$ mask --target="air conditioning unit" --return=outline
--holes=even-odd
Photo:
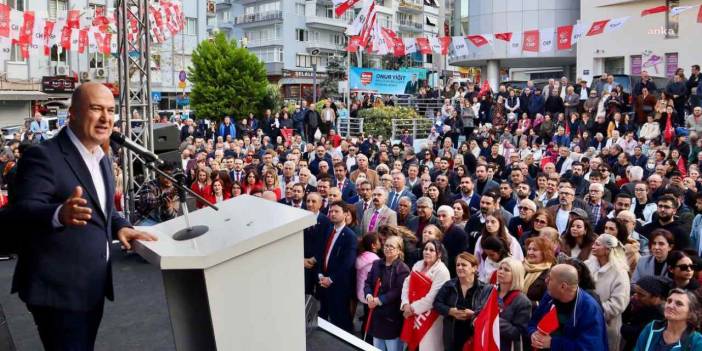
[[[55,76],[67,76],[69,75],[69,71],[68,67],[64,64],[59,64],[54,67],[55,72],[54,73]]]
[[[82,81],[86,81],[90,80],[90,72],[89,72],[83,71],[85,72],[80,72],[80,80]]]
[[[106,70],[103,68],[99,68],[95,69],[94,77],[96,78],[104,78],[106,75]]]

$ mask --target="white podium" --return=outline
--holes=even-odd
[[[252,196],[241,196],[218,204],[220,211],[205,208],[192,212],[189,217],[191,225],[208,225],[209,232],[191,240],[177,241],[172,238],[173,234],[185,227],[185,219],[181,217],[150,227],[139,228],[157,236],[159,240],[154,242],[139,242],[134,245],[136,253],[162,270],[165,291],[177,351],[194,350],[305,350],[305,313],[303,259],[303,229],[316,224],[316,218],[312,213]]]

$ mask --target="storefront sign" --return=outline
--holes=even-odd
[[[63,77],[44,76],[42,79],[42,91],[46,93],[72,93],[75,89],[75,79],[72,77]]]

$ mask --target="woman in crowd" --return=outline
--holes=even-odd
[[[595,282],[595,289],[600,299],[607,327],[607,335],[610,350],[619,350],[620,338],[620,331],[622,322],[621,315],[628,305],[630,297],[630,282],[623,244],[614,236],[607,234],[602,234],[594,242],[592,248],[592,257],[585,262],[588,267]]]
[[[246,176],[244,182],[240,185],[242,185],[242,193],[250,195],[255,191],[262,191],[264,186],[262,181],[260,179],[258,173],[254,170],[250,170],[246,172]]]
[[[435,297],[440,289],[450,278],[449,270],[443,262],[445,249],[440,241],[436,240],[431,240],[424,245],[423,254],[423,260],[419,261],[412,267],[412,271],[416,271],[428,277],[431,281],[431,288],[427,294],[413,302],[409,301],[410,277],[406,278],[402,288],[401,309],[405,318],[420,315],[432,309]],[[440,316],[433,324],[419,343],[419,349],[429,351],[438,351],[443,350],[443,317]]]
[[[649,240],[644,236],[640,234],[636,231],[636,227],[638,223],[636,216],[633,212],[627,211],[622,211],[615,217],[625,225],[628,235],[629,240],[633,240],[638,243],[635,245],[630,245],[624,244],[628,251],[630,247],[632,250],[637,247],[638,247],[639,258],[637,260],[637,264],[641,256],[645,256],[650,254],[649,247]],[[633,272],[635,267],[632,267],[631,272]],[[629,257],[629,253],[627,250],[627,257]]]
[[[694,278],[695,274],[695,265],[690,256],[682,251],[675,250],[669,253],[667,260],[668,270],[670,281],[670,288],[678,288],[688,290],[696,293],[700,287],[700,283]]]
[[[410,257],[406,258],[405,262],[410,266],[423,259],[423,255],[424,245],[428,242],[435,240],[443,241],[444,234],[438,226],[431,224],[427,224],[424,228],[422,232],[421,242],[417,245],[411,253]]]
[[[665,277],[668,273],[667,259],[669,254],[674,248],[675,243],[673,234],[665,229],[659,228],[651,232],[650,236],[649,247],[651,255],[642,257],[639,261],[632,277],[632,282],[635,283],[643,277],[648,276]]]
[[[396,236],[400,237],[403,241],[403,249],[404,247],[403,256],[407,259],[411,255],[416,255],[417,247],[417,239],[415,234],[410,230],[406,227],[402,226],[388,225],[383,225],[378,228],[378,232],[381,243],[384,243],[386,239],[392,236]],[[417,259],[412,262],[413,263],[420,259],[421,259],[421,253],[417,255]],[[441,230],[436,229],[441,233]]]
[[[670,291],[665,304],[664,313],[665,319],[662,321],[654,321],[645,327],[639,338],[634,351],[681,350],[702,350],[702,335],[698,332],[700,320],[699,312],[702,307],[699,303],[697,296],[690,292],[679,288],[675,288]]]
[[[562,236],[560,248],[561,252],[568,257],[577,258],[582,261],[587,260],[590,256],[593,245],[597,237],[594,233],[590,224],[590,222],[578,217],[571,220]]]
[[[383,246],[384,259],[374,261],[365,281],[363,290],[367,305],[373,312],[367,334],[373,337],[373,345],[377,348],[384,351],[401,351],[404,345],[399,339],[404,319],[400,307],[403,284],[409,274],[410,269],[403,261],[403,243],[400,237],[394,236],[388,238]],[[380,284],[376,295],[376,284]]]
[[[532,222],[533,226],[531,231],[526,231],[519,239],[520,245],[526,248],[526,239],[533,237],[538,237],[541,230],[547,227],[556,228],[555,218],[545,209],[540,209],[535,212]]]
[[[214,204],[223,202],[223,201],[227,200],[231,197],[230,193],[224,190],[225,188],[224,183],[222,179],[217,179],[212,182],[211,187],[212,188],[211,192],[207,197],[210,202]]]
[[[431,183],[428,187],[425,195],[431,199],[434,206],[434,212],[436,212],[440,206],[445,205],[447,201],[444,194],[436,183]]]
[[[264,185],[263,190],[268,190],[274,192],[276,195],[276,199],[280,201],[282,194],[281,190],[277,172],[274,170],[270,169],[264,172]]]
[[[461,351],[466,341],[473,337],[473,328],[472,321],[475,316],[475,310],[484,304],[493,287],[484,283],[477,279],[477,273],[478,261],[476,257],[464,251],[456,257],[456,277],[445,283],[436,296],[433,307],[444,317],[443,328],[443,334],[444,350],[451,351]]]
[[[236,197],[242,194],[242,187],[240,183],[235,181],[233,183],[232,181],[231,192],[231,197]]]
[[[624,245],[627,263],[629,268],[629,272],[634,272],[640,257],[639,250],[640,245],[638,241],[630,237],[628,229],[624,221],[617,218],[609,218],[605,220],[604,227],[604,233],[614,236],[616,238]]]
[[[346,217],[346,226],[350,228],[358,238],[362,234],[362,230],[361,225],[358,220],[356,214],[356,208],[354,204],[346,204],[348,210],[348,214]]]
[[[526,240],[527,253],[525,261],[523,263],[525,272],[523,292],[524,290],[527,296],[534,306],[538,304],[546,291],[546,278],[550,269],[555,263],[555,252],[552,244],[548,239],[541,237],[533,237]]]
[[[366,279],[373,263],[375,261],[379,259],[377,254],[380,250],[382,245],[376,233],[371,232],[364,235],[361,239],[358,245],[358,254],[355,261],[356,291],[355,299],[352,300],[351,305],[351,310],[353,314],[355,314],[357,303],[359,301],[363,304],[364,316],[362,320],[364,328],[367,319],[368,309],[366,298],[364,290]]]
[[[478,270],[478,279],[484,283],[495,284],[496,280],[496,276],[495,272],[497,271],[499,264],[503,259],[509,257],[509,252],[504,245],[504,242],[495,236],[487,236],[482,243],[482,249],[481,258]]]
[[[209,199],[210,195],[212,192],[212,188],[209,181],[209,175],[207,169],[201,168],[196,171],[196,181],[192,183],[191,188],[194,192],[206,199]],[[203,202],[197,199],[196,204],[196,208],[199,209],[205,206]]]
[[[524,288],[524,276],[525,272],[521,262],[511,258],[505,258],[500,263],[497,271],[498,299],[500,302],[500,350],[510,350],[519,351],[523,349],[522,336],[527,335],[527,326],[531,316],[532,304],[525,294],[522,292]]]
[[[454,213],[454,224],[461,228],[464,228],[467,222],[470,217],[470,210],[468,204],[464,201],[459,199],[454,201],[453,205]]]
[[[497,210],[495,213],[489,214],[485,217],[485,222],[480,235],[476,244],[475,255],[481,261],[483,257],[483,251],[482,242],[488,237],[496,237],[501,240],[509,255],[518,260],[523,260],[524,256],[520,245],[519,244],[518,240],[507,232],[507,227],[503,217]]]

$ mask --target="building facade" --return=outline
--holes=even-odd
[[[508,32],[519,33],[529,30],[551,28],[576,23],[580,16],[580,0],[496,0],[492,1],[472,0],[455,0],[454,11],[457,15],[453,22],[454,31],[467,28],[467,34],[474,35]],[[566,76],[573,78],[576,61],[576,49],[533,53],[510,53],[508,42],[496,40],[493,45],[488,45],[478,48],[469,44],[470,55],[451,59],[449,64],[462,67],[480,67],[481,79],[487,79],[494,89],[500,81],[538,79]]]
[[[318,84],[325,78],[327,65],[330,60],[339,60],[345,67],[347,63],[346,49],[347,38],[344,32],[360,7],[355,10],[348,10],[342,17],[336,17],[331,0],[293,0],[289,1],[273,0],[213,0],[209,6],[208,29],[209,33],[225,32],[229,38],[237,40],[265,63],[270,81],[278,83],[281,87],[284,97],[289,100],[312,100],[313,92],[313,66],[316,66]],[[376,0],[380,25],[392,29],[402,38],[437,34],[442,26],[439,22],[439,10],[435,7],[425,6],[423,0]],[[432,68],[434,62],[439,61],[432,55],[413,55],[411,65]],[[381,67],[387,64],[381,57],[371,55],[362,60],[370,67]]]
[[[664,77],[671,77],[678,67],[684,68],[687,77],[690,73],[690,65],[702,63],[702,49],[699,44],[699,33],[702,33],[702,26],[696,20],[699,7],[695,7],[676,16],[666,13],[661,13],[640,17],[641,10],[663,5],[672,7],[700,5],[698,1],[678,0],[670,1],[582,0],[581,5],[582,18],[585,23],[606,19],[631,16],[624,26],[618,31],[585,38],[578,43],[577,64],[577,74],[590,82],[594,76],[604,73],[638,75],[645,69],[651,76]]]
[[[66,106],[71,93],[71,87],[89,80],[112,84],[117,83],[118,75],[116,53],[105,55],[87,50],[83,54],[76,51],[65,51],[57,45],[51,48],[51,55],[35,54],[31,51],[28,59],[22,58],[18,45],[12,45],[9,49],[9,53],[0,53],[0,91],[23,91],[22,95],[6,93],[0,96],[0,126],[19,124],[32,114],[33,104],[37,101],[57,100],[57,106]],[[190,91],[190,83],[186,80],[185,88],[179,88],[179,81],[180,72],[186,70],[190,63],[191,54],[197,43],[207,38],[206,15],[206,1],[202,0],[182,1],[185,18],[185,29],[172,38],[161,44],[152,44],[151,51],[152,92],[160,93],[161,101],[157,108],[162,109],[175,109],[179,99]],[[111,11],[115,5],[115,0],[0,0],[15,9],[23,11],[34,11],[36,16],[54,19],[70,9],[84,9],[80,16],[91,17],[97,9]],[[65,76],[69,80],[78,79],[71,84],[66,84],[67,89],[48,89],[42,82],[64,80]]]

